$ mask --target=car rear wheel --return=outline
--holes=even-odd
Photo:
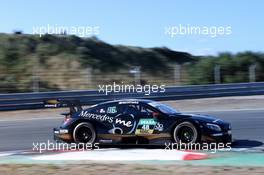
[[[198,141],[199,135],[198,137],[198,132],[196,128],[191,122],[186,121],[177,125],[174,130],[173,135],[174,141],[177,143],[196,143]]]
[[[94,143],[96,138],[96,133],[94,127],[93,128],[92,124],[85,122],[81,123],[79,123],[75,128],[73,132],[73,138],[76,143]]]

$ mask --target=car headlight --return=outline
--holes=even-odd
[[[221,131],[221,129],[218,125],[209,123],[206,124],[207,128],[208,128],[215,131]]]

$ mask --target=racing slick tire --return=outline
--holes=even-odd
[[[184,143],[188,144],[193,143],[197,143],[199,139],[200,138],[199,133],[196,127],[191,122],[185,121],[181,123],[180,123],[174,128],[173,135],[173,140],[177,143]]]
[[[95,142],[96,138],[96,132],[92,124],[87,122],[81,122],[83,123],[79,123],[74,129],[73,134],[73,138],[75,143],[89,143],[93,144]]]

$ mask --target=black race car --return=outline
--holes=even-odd
[[[47,107],[65,105],[70,107],[70,113],[64,113],[65,117],[64,121],[58,128],[54,128],[54,136],[55,140],[59,140],[70,143],[82,143],[127,144],[163,144],[166,142],[196,143],[213,142],[230,143],[232,139],[231,134],[231,125],[228,123],[221,120],[209,116],[193,114],[188,114],[182,113],[168,106],[161,103],[149,100],[129,99],[125,100],[118,100],[105,102],[83,109],[78,101],[55,101],[51,104],[50,100],[46,105]]]

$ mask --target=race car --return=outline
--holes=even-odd
[[[128,99],[124,100],[117,100],[100,103],[89,107],[84,110],[78,101],[53,100],[54,103],[46,102],[46,107],[57,106],[55,107],[66,106],[70,107],[70,112],[61,114],[65,116],[64,120],[59,128],[54,128],[54,139],[57,140],[69,143],[83,143],[120,144],[164,144],[165,142],[176,143],[204,143],[202,142],[228,143],[232,141],[231,128],[230,124],[221,120],[206,115],[182,113],[162,103],[150,100],[138,99]]]

